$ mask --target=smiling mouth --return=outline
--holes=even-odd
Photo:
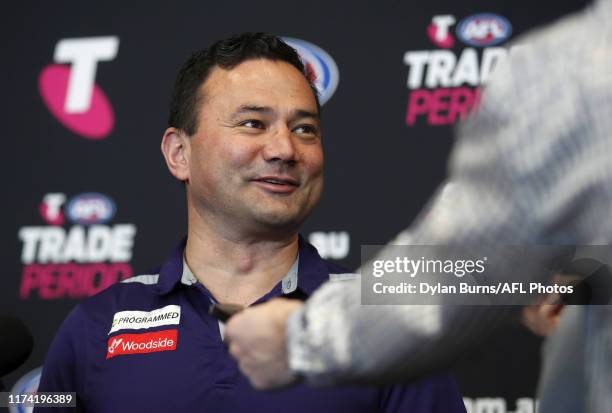
[[[257,179],[254,181],[259,182],[263,182],[272,184],[277,185],[285,185],[298,186],[296,182],[294,181],[280,179],[268,178],[264,178],[262,179]]]
[[[299,185],[299,182],[291,178],[269,177],[264,177],[260,178],[254,179],[250,181],[269,192],[280,194],[288,194],[294,192]]]

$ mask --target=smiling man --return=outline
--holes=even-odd
[[[302,385],[275,392],[262,392],[255,390],[239,371],[223,340],[224,325],[208,314],[210,303],[221,302],[247,306],[285,295],[307,296],[336,273],[347,271],[321,259],[314,248],[297,235],[299,228],[319,200],[323,186],[323,157],[317,94],[297,53],[275,36],[259,33],[245,34],[217,42],[208,49],[196,52],[186,61],[178,75],[170,108],[169,126],[162,139],[162,151],[170,173],[186,185],[188,228],[187,239],[172,252],[157,274],[135,276],[81,303],[67,318],[49,350],[40,385],[40,391],[76,391],[80,409],[99,412],[136,411],[276,412],[465,412],[455,381],[442,375],[406,387],[317,389]]]

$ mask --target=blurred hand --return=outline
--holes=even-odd
[[[558,325],[561,313],[564,306],[563,304],[555,304],[539,303],[541,304],[528,305],[523,308],[522,315],[522,323],[526,326],[535,334],[543,337],[547,337],[555,331]]]
[[[563,309],[565,306],[562,302],[562,298],[559,294],[553,293],[540,297],[539,302],[524,307],[522,311],[522,323],[535,334],[542,337],[547,337],[555,331],[558,325]],[[575,284],[583,280],[583,276],[567,274],[557,274],[552,277],[551,283],[559,285],[570,285]]]
[[[277,298],[266,303],[250,307],[231,317],[226,326],[224,334],[231,354],[238,362],[240,370],[248,377],[254,387],[258,389],[268,389],[286,386],[296,382],[297,378],[289,370],[286,336],[287,321],[292,311],[304,305],[302,301]]]

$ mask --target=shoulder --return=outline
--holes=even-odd
[[[64,348],[68,345],[75,348],[82,347],[79,343],[92,337],[105,337],[109,332],[113,324],[115,315],[121,311],[130,310],[144,310],[155,306],[159,300],[153,290],[159,278],[158,274],[143,274],[135,276],[113,285],[93,296],[86,299],[78,304],[67,316],[60,327],[56,335],[55,342],[62,343],[55,346]]]
[[[136,275],[114,284],[99,293],[88,298],[81,303],[86,308],[95,307],[108,305],[114,303],[116,304],[125,300],[129,301],[133,299],[144,298],[149,295],[153,295],[159,280],[160,276],[158,271]]]
[[[69,322],[70,316],[66,321],[63,328],[71,329],[75,325],[74,321],[79,320],[79,324],[85,324],[90,332],[98,330],[108,332],[114,316],[117,312],[128,310],[144,310],[155,305],[158,300],[158,296],[155,292],[155,288],[159,279],[159,273],[150,273],[137,275],[112,285],[97,294],[86,299],[77,305],[73,312],[73,321]]]
[[[324,260],[326,264],[328,271],[330,281],[344,281],[353,279],[358,278],[359,274],[335,263],[330,261]]]
[[[77,305],[67,316],[59,328],[47,352],[39,389],[46,391],[73,391],[77,389],[83,394],[87,367],[87,361],[91,355],[92,351],[97,351],[97,346],[91,343],[105,343],[110,330],[114,324],[115,314],[123,309],[140,308],[152,301],[149,297],[153,297],[152,287],[157,283],[158,274],[147,274],[134,277],[113,285],[93,296],[86,299]]]
[[[299,272],[301,276],[306,272],[308,276],[314,278],[320,283],[330,280],[335,280],[355,278],[356,274],[352,271],[334,262],[328,260],[321,257],[316,246],[305,240],[300,234],[299,241]]]

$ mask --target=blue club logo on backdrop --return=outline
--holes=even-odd
[[[334,60],[329,54],[319,47],[311,43],[296,38],[282,37],[283,40],[297,51],[309,71],[315,75],[314,83],[319,93],[319,100],[321,105],[325,104],[333,95],[337,87],[339,79],[339,74],[337,66]]]
[[[491,13],[481,13],[464,18],[458,25],[456,31],[457,36],[465,43],[474,46],[482,47],[495,45],[503,42],[511,36],[512,32],[512,27],[509,21],[505,18],[499,15]]]
[[[114,202],[108,197],[99,193],[90,192],[77,195],[70,200],[66,207],[66,215],[71,222],[83,225],[87,225],[105,223],[111,220],[115,214],[116,208]]]

